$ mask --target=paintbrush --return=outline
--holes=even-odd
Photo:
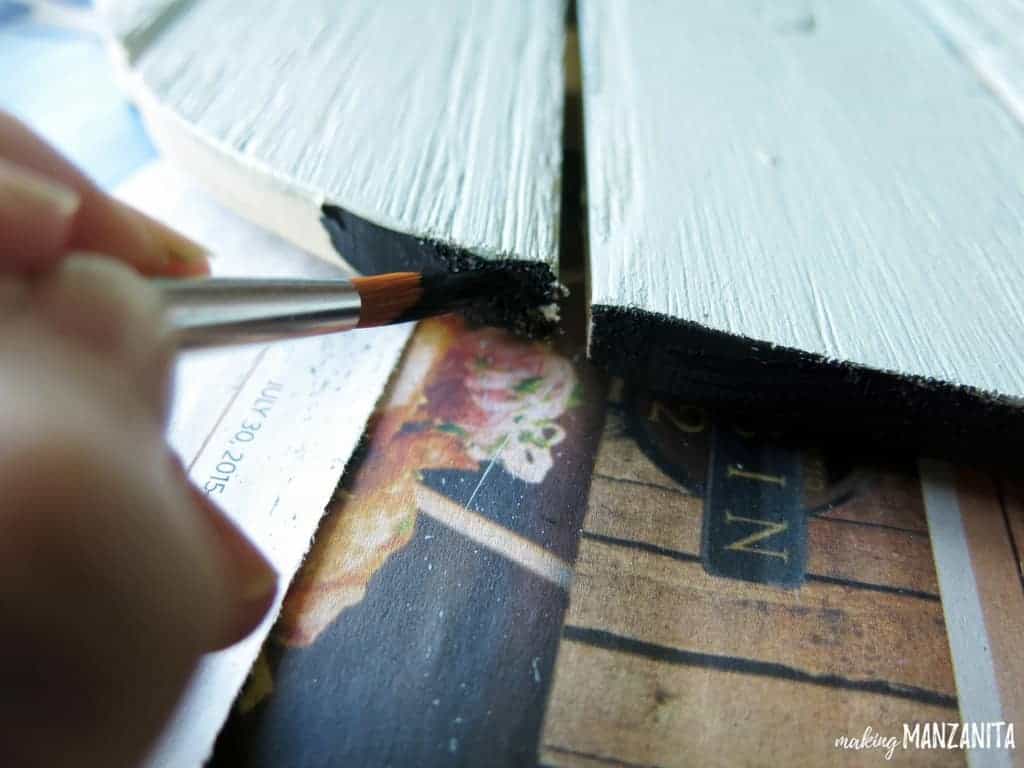
[[[174,339],[179,348],[194,348],[269,341],[395,324],[459,310],[502,316],[530,311],[530,299],[524,299],[506,271],[486,267],[459,272],[426,275],[416,272],[400,272],[341,280],[320,280],[260,278],[151,279],[160,292]],[[517,310],[510,305],[510,295],[519,293],[519,297],[511,300],[522,305]],[[535,300],[535,308],[543,310]]]

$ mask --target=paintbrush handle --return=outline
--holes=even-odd
[[[342,280],[323,280],[240,278],[200,278],[196,279],[154,279],[150,281],[162,294],[167,320],[179,348],[193,348],[262,342],[348,330],[356,326],[359,320],[361,304],[360,296],[352,284]]]

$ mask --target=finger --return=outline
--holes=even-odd
[[[214,539],[178,481],[168,470],[162,436],[115,366],[24,316],[0,329],[0,435],[0,487],[4,488],[0,508],[0,654],[7,672],[0,690],[0,743],[4,744],[5,765],[129,765],[139,760],[169,715],[200,654],[220,642],[226,617],[232,615],[232,591]]]
[[[158,416],[162,418],[166,402],[167,373],[172,349],[164,326],[158,292],[125,266],[105,259],[80,254],[71,256],[35,284],[33,292],[33,310],[47,327],[116,367],[125,384],[143,395],[143,400],[155,408]],[[225,614],[224,621],[211,649],[230,645],[249,634],[260,622],[276,595],[277,575],[259,552],[202,493],[189,483],[179,461],[173,458],[169,465],[183,492],[198,512],[201,524],[206,525],[224,571],[231,610]]]
[[[113,365],[150,407],[159,424],[164,422],[169,404],[169,385],[173,346],[164,323],[162,306],[158,292],[129,268],[112,260],[87,254],[72,254],[57,267],[36,280],[32,286],[31,311],[52,330]]]
[[[232,595],[230,602],[235,608],[222,626],[222,632],[209,650],[217,650],[231,645],[246,637],[259,626],[274,602],[278,581],[277,573],[261,553],[212,501],[207,495],[190,482],[179,458],[172,454],[170,458],[171,470],[187,489],[200,516],[208,525],[227,575],[227,585]]]
[[[62,254],[71,234],[75,215],[80,205],[80,198],[73,189],[33,171],[19,167],[0,158],[0,272],[23,272],[48,269]]]
[[[208,263],[202,247],[162,224],[108,196],[72,165],[15,118],[0,111],[0,157],[74,191],[78,196],[79,202],[72,226],[64,244],[66,248],[102,252],[128,263],[143,273],[170,276],[190,276],[208,274]]]

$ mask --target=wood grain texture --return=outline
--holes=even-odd
[[[997,414],[1018,419],[1024,388],[1024,302],[1024,133],[990,90],[921,16],[904,2],[824,0],[785,4],[580,0],[589,215],[593,358],[667,389],[740,404],[754,399],[804,402],[858,401],[926,422],[927,408],[913,401],[935,396],[928,407],[950,406],[937,420],[993,426]]]
[[[922,593],[937,598],[938,590],[927,536],[882,527],[850,525],[819,517],[811,517],[808,524],[809,547],[807,570],[811,576],[857,583],[862,586],[878,586],[886,590]],[[702,499],[651,487],[646,488],[641,492],[627,483],[595,476],[592,482],[592,501],[588,511],[588,533],[623,540],[637,537],[659,549],[680,557],[699,559],[702,507]],[[874,585],[879,573],[885,573],[885,584]]]
[[[836,749],[836,737],[862,733],[869,723],[874,733],[901,737],[903,722],[966,719],[958,710],[957,691],[919,481],[911,466],[862,463],[842,443],[800,453],[800,469],[785,475],[800,491],[786,498],[807,516],[806,578],[795,588],[782,588],[742,572],[726,578],[709,571],[708,539],[700,534],[715,511],[715,473],[750,453],[724,434],[728,419],[683,402],[673,402],[612,382],[609,407],[597,453],[540,750],[541,763],[554,766],[872,765],[883,759],[882,754]],[[892,760],[896,765],[965,765],[963,753],[896,751]],[[759,457],[784,456],[793,449],[780,439]],[[736,507],[737,514],[761,515],[764,500]]]
[[[1009,516],[1020,513],[1021,496],[1018,489],[1006,488],[999,492],[991,479],[977,472],[960,470],[956,482],[966,542],[970,552],[971,566],[979,594],[984,621],[983,631],[993,661],[1002,718],[1007,722],[1021,722],[1024,711],[1024,690],[1019,683],[1024,677],[1024,587]],[[1018,768],[1024,765],[1024,754],[1016,750],[1007,762]]]
[[[900,722],[955,720],[955,714],[948,708],[854,690],[833,690],[774,677],[750,677],[738,682],[736,672],[698,666],[670,665],[652,659],[564,640],[559,651],[558,679],[549,701],[541,760],[550,766],[653,768],[657,766],[700,766],[704,768],[732,768],[736,766],[876,766],[885,762],[884,751],[854,752],[834,748],[838,735],[863,735],[863,723],[872,723],[887,736],[901,735]],[[962,766],[967,763],[961,751],[896,750],[892,764],[918,766]],[[574,685],[560,685],[563,676]]]
[[[477,2],[459,0],[417,5],[393,0],[308,0],[300,5],[261,0],[240,5],[224,0],[106,0],[106,8],[133,90],[156,140],[235,208],[321,256],[338,257],[321,220],[324,205],[335,206],[367,223],[415,240],[442,244],[460,254],[536,262],[554,270],[557,259],[563,82],[564,0]]]
[[[684,652],[694,657],[710,656],[749,660],[786,670],[796,670],[806,682],[842,678],[845,682],[885,691],[890,695],[933,701],[955,698],[940,602],[899,598],[860,588],[810,581],[798,593],[707,575],[700,562],[687,562],[623,546],[588,541],[580,547],[567,625],[590,628]]]

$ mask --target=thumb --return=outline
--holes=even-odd
[[[274,602],[278,582],[277,573],[259,550],[204,493],[189,480],[179,457],[170,453],[171,470],[186,487],[193,503],[210,532],[226,576],[226,588],[230,598],[228,603],[234,608],[224,618],[219,635],[213,639],[213,646],[208,650],[218,650],[229,646],[246,637],[260,624]]]

